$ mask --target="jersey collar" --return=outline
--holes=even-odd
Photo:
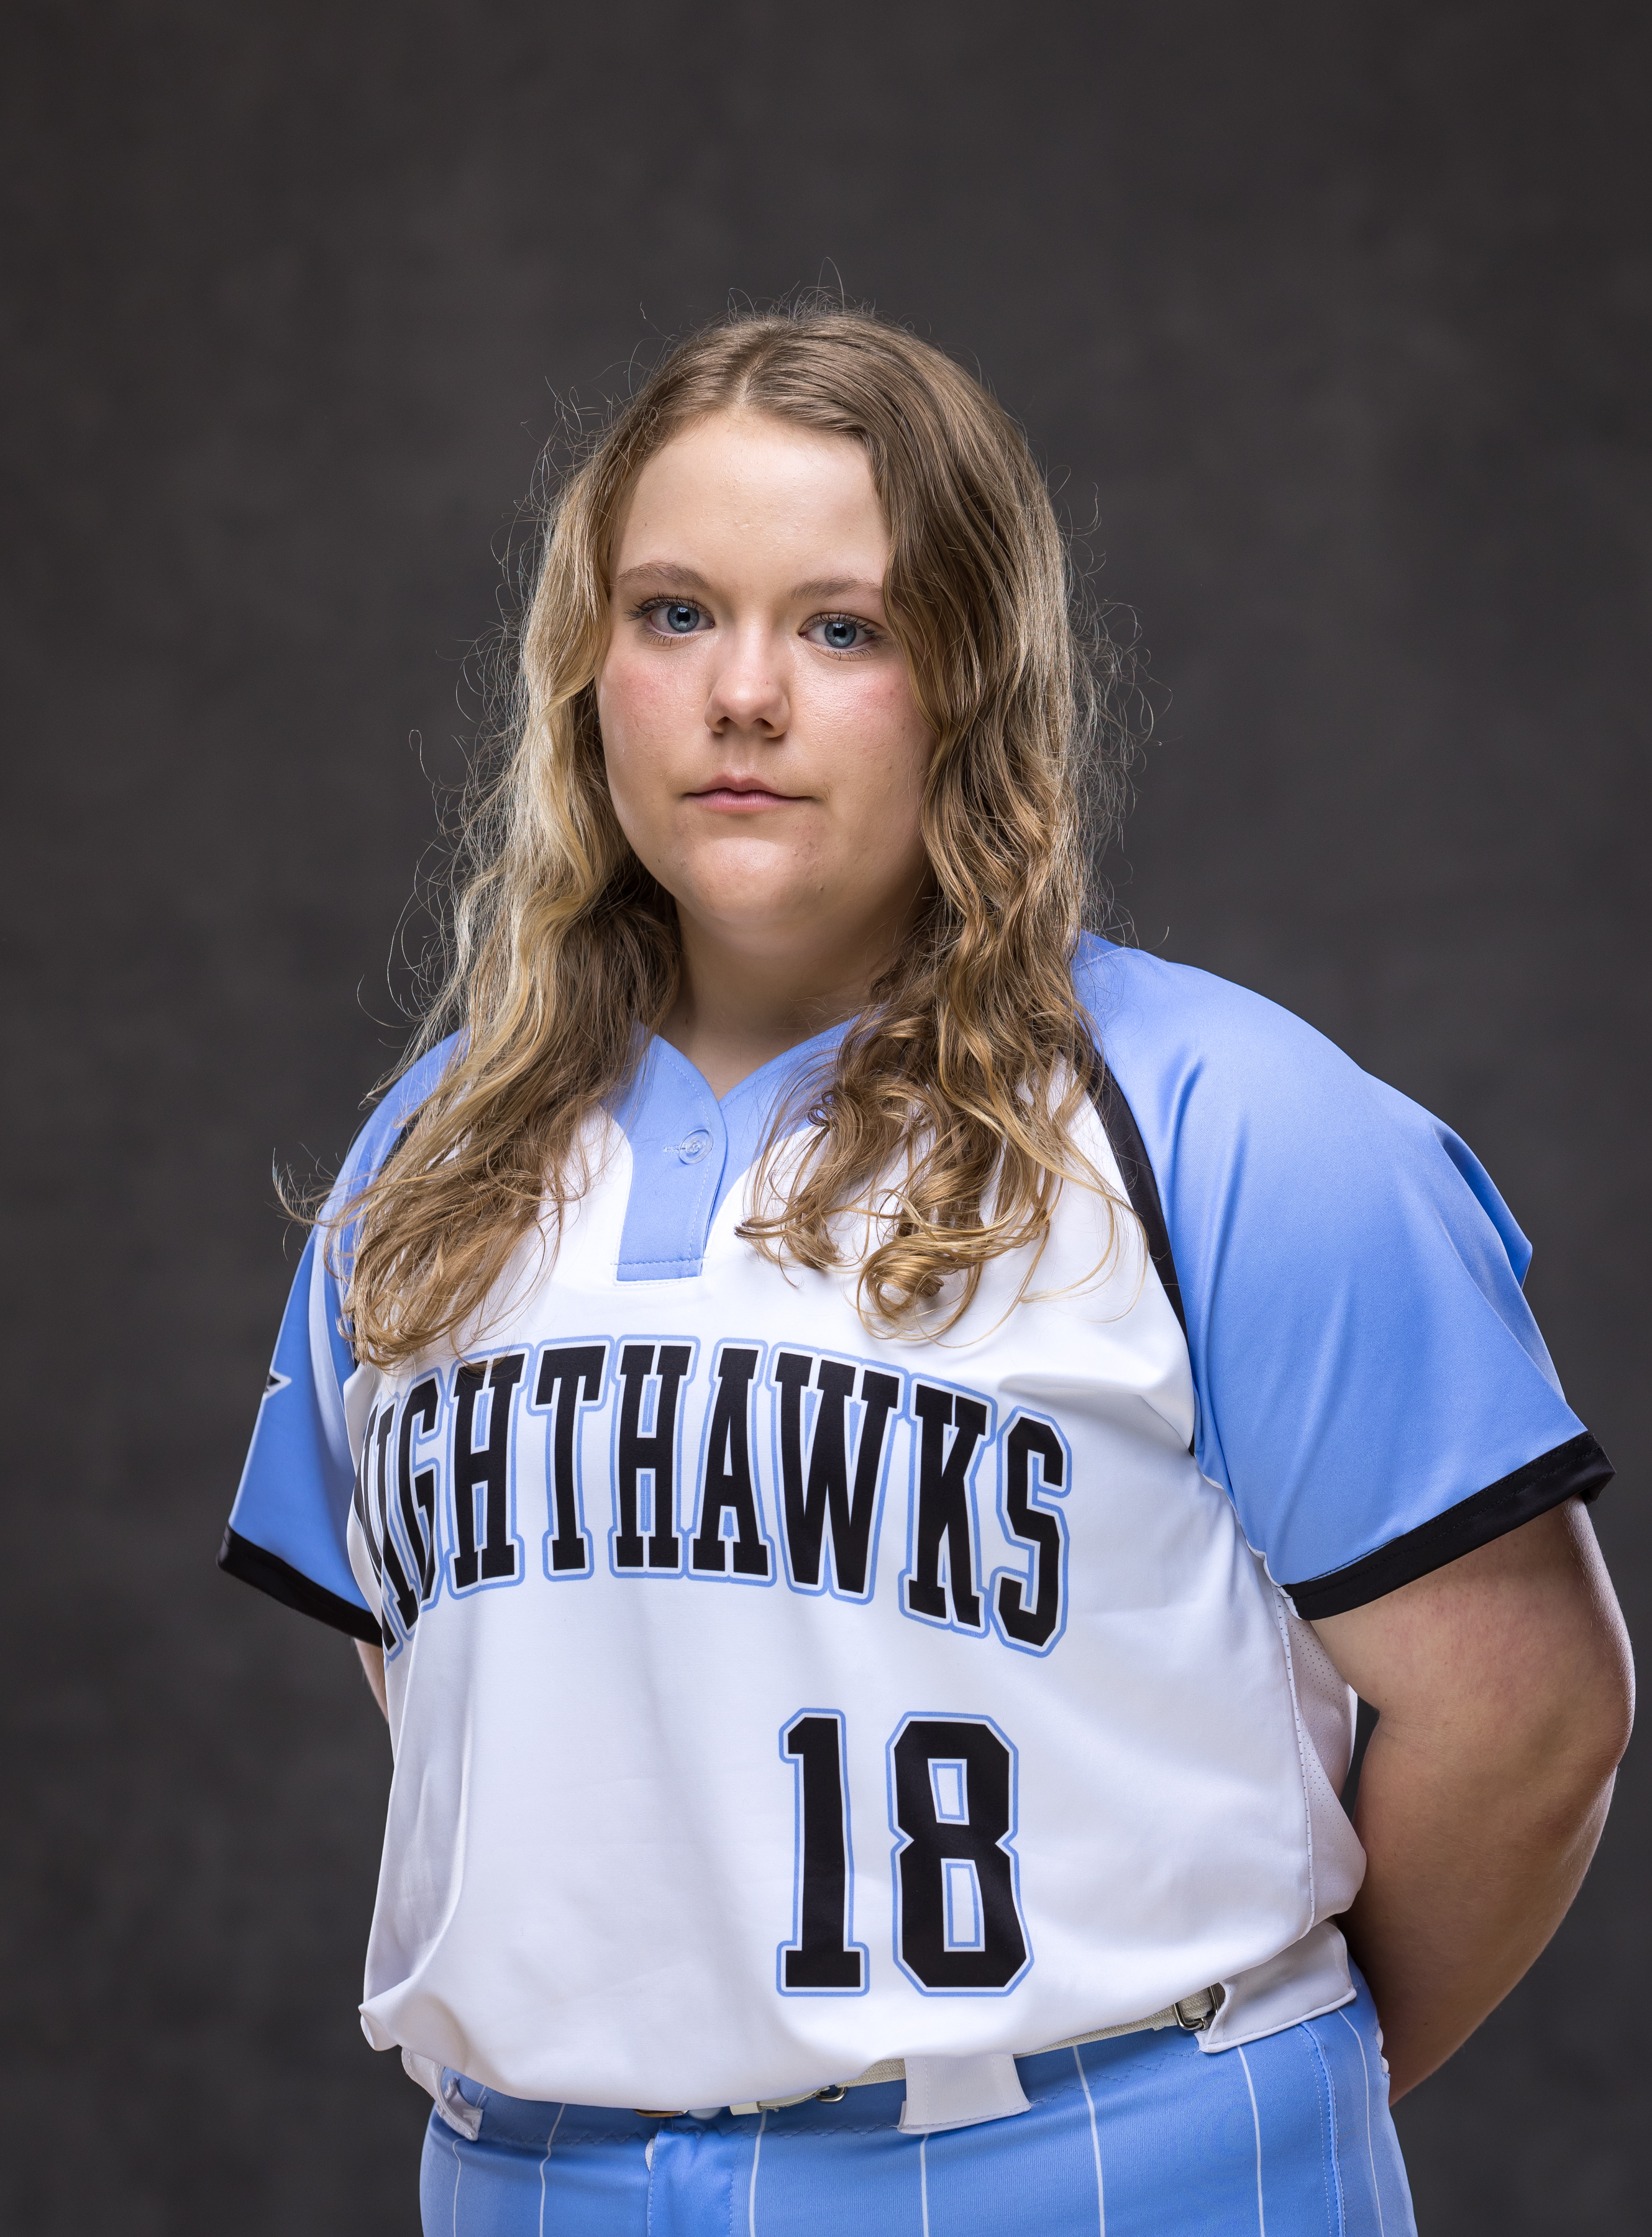
[[[719,1100],[695,1066],[658,1036],[651,1039],[637,1074],[613,1112],[632,1150],[630,1185],[616,1270],[620,1282],[687,1279],[701,1273],[709,1228],[732,1188],[753,1166],[781,1104],[825,1072],[847,1026],[837,1024],[759,1067]]]

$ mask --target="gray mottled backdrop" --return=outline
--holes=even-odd
[[[1622,1469],[1598,1515],[1634,1623],[1649,1596],[1646,1471],[1647,763],[1649,16],[1605,0],[1116,4],[572,8],[556,0],[13,1],[5,23],[5,578],[10,1261],[3,1641],[8,1648],[1,2222],[16,2233],[412,2233],[421,2099],[353,2018],[388,1760],[348,1644],[217,1576],[212,1564],[292,1260],[268,1181],[271,1157],[336,1158],[394,1041],[385,963],[432,819],[427,775],[453,773],[461,651],[493,618],[498,542],[563,393],[613,394],[634,349],[722,306],[828,277],[973,360],[1027,424],[1118,599],[1136,607],[1168,701],[1116,876],[1142,942],[1242,980],[1294,1007],[1469,1136],[1536,1240],[1532,1291],[1573,1399]],[[1505,2009],[1401,2113],[1425,2236],[1645,2227],[1648,1778],[1632,1754],[1611,1831],[1571,1921]]]

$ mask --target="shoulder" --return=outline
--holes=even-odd
[[[1529,1516],[1532,1503],[1598,1487],[1604,1464],[1566,1402],[1521,1290],[1531,1250],[1483,1166],[1451,1131],[1280,1006],[1208,973],[1094,940],[1075,960],[1075,980],[1114,1084],[1132,1112],[1162,1202],[1199,1402],[1199,1464],[1232,1495],[1250,1543],[1266,1554],[1275,1578],[1310,1580],[1298,1605],[1316,1615],[1359,1604]],[[1335,1573],[1334,1597],[1314,1594]]]
[[[1169,1110],[1191,1097],[1227,1097],[1241,1112],[1254,1103],[1290,1107],[1305,1091],[1335,1099],[1359,1099],[1375,1084],[1336,1046],[1296,1015],[1257,993],[1201,970],[1086,935],[1074,962],[1074,980],[1119,1086]]]
[[[439,1082],[457,1050],[461,1035],[450,1034],[414,1059],[393,1081],[352,1142],[329,1198],[326,1217],[359,1191],[390,1156],[397,1142]]]
[[[1108,1066],[1135,1116],[1163,1191],[1225,1193],[1238,1185],[1288,1193],[1294,1230],[1318,1208],[1343,1227],[1399,1188],[1439,1199],[1471,1198],[1517,1277],[1524,1277],[1530,1247],[1478,1159],[1449,1127],[1408,1098],[1361,1069],[1346,1053],[1300,1018],[1257,993],[1204,971],[1087,936],[1075,960],[1074,977]]]

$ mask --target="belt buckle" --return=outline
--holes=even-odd
[[[1221,1986],[1217,1984],[1176,2001],[1172,2007],[1178,2027],[1186,2032],[1202,2033],[1210,2027],[1224,1999]]]

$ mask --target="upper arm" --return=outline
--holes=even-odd
[[[1388,1739],[1449,1732],[1457,1745],[1481,1746],[1494,1730],[1499,1755],[1532,1747],[1546,1756],[1563,1745],[1575,1756],[1615,1764],[1627,1741],[1633,1710],[1633,1673],[1625,1630],[1587,1511],[1573,1499],[1387,1594],[1313,1625],[1345,1679],[1380,1713]]]
[[[355,1473],[342,1393],[354,1364],[338,1325],[340,1303],[319,1229],[306,1242],[286,1310],[240,1484],[219,1558],[221,1568],[360,1641],[376,1643],[381,1634],[353,1577],[347,1549],[347,1528]]]
[[[450,1040],[433,1050],[399,1080],[353,1143],[319,1222],[306,1243],[291,1290],[239,1488],[219,1558],[224,1570],[369,1646],[379,1643],[382,1634],[352,1572],[347,1543],[357,1461],[345,1394],[357,1367],[345,1328],[339,1268],[347,1258],[351,1242],[330,1223],[372,1174],[438,1078],[453,1044]]]

